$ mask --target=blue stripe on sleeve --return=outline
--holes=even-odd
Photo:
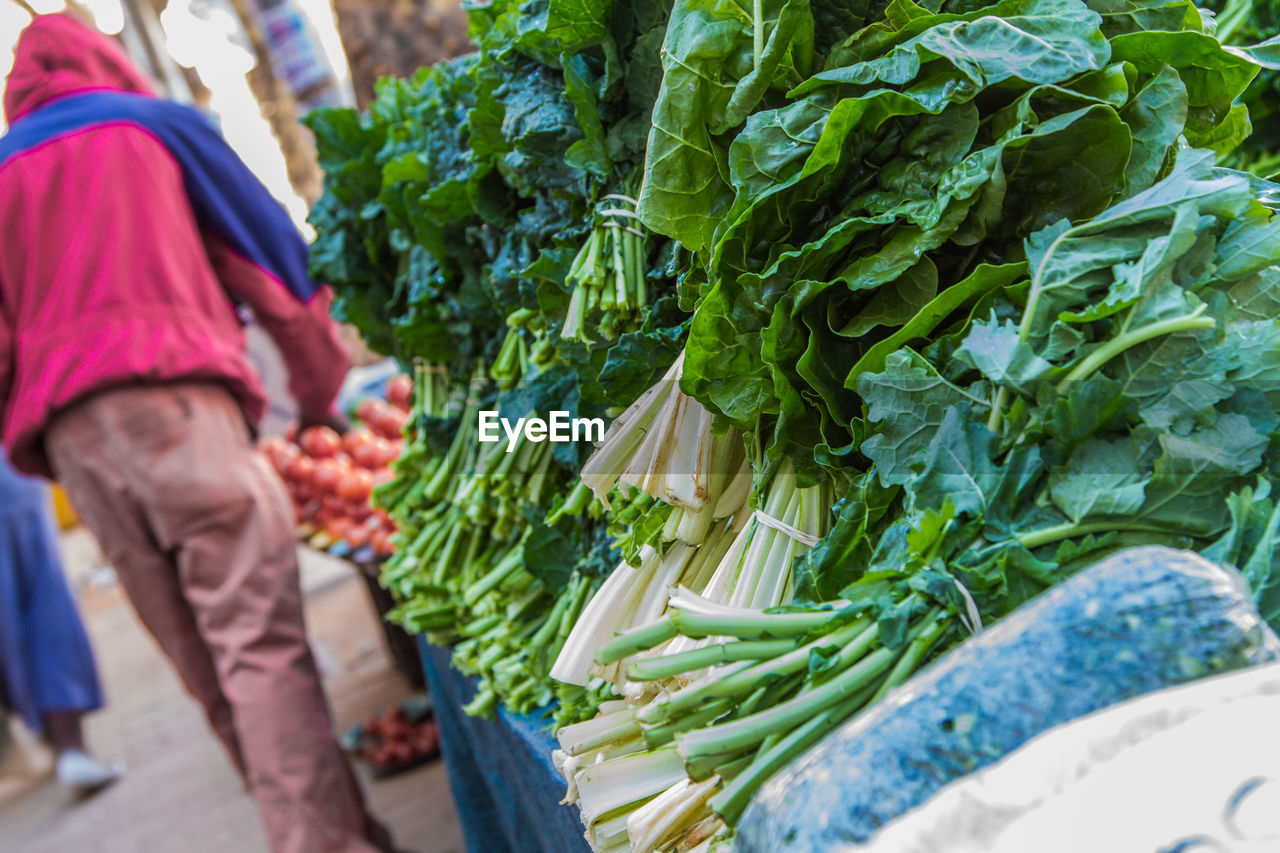
[[[0,142],[0,168],[34,148],[57,138],[99,125],[125,122],[151,132],[172,154],[182,170],[185,187],[200,227],[223,240],[236,252],[283,283],[301,301],[308,302],[320,287],[308,273],[308,247],[285,210],[243,163],[208,120],[196,110],[163,100],[126,92],[93,92],[60,99],[16,121]]]

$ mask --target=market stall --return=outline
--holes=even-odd
[[[423,643],[422,658],[442,738],[443,752],[454,800],[469,850],[520,853],[570,853],[588,850],[575,814],[563,805],[563,778],[550,759],[555,745],[548,716],[542,712],[519,715],[503,710],[492,721],[469,716],[461,709],[475,698],[476,683],[450,667],[448,650]]]
[[[335,313],[415,372],[402,452],[372,498],[397,528],[380,582],[398,598],[394,618],[432,644],[428,676],[446,695],[446,753],[461,809],[476,808],[478,828],[552,824],[557,845],[568,801],[594,851],[819,850],[870,843],[881,828],[1042,734],[1147,695],[1271,662],[1278,650],[1280,523],[1275,494],[1280,283],[1280,187],[1223,164],[1247,136],[1250,84],[1275,64],[1275,44],[1222,44],[1213,18],[1189,2],[1129,8],[1072,0],[887,5],[849,10],[798,2],[609,4],[593,15],[572,2],[488,3],[468,10],[476,53],[382,84],[370,110],[313,113],[327,192],[314,209],[313,273],[336,287]],[[554,742],[528,729],[531,718],[555,730]]]

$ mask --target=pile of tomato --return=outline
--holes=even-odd
[[[394,553],[391,539],[396,526],[385,513],[369,504],[373,488],[394,478],[390,464],[400,456],[403,446],[402,432],[409,415],[412,387],[411,377],[400,374],[387,383],[387,400],[373,398],[362,401],[356,411],[359,424],[342,435],[328,427],[311,427],[296,435],[263,440],[260,448],[288,486],[301,536],[327,548],[342,541],[354,552],[369,546],[380,558]]]
[[[435,718],[430,716],[417,720],[411,719],[403,708],[394,708],[382,717],[372,717],[364,722],[361,733],[361,753],[378,774],[388,774],[416,765],[439,754],[439,732]]]

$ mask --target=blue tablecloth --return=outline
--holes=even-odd
[[[539,714],[520,716],[501,711],[494,722],[465,716],[461,707],[475,696],[475,683],[449,666],[450,650],[422,642],[423,662],[441,736],[446,770],[469,853],[589,853],[575,807],[559,805],[565,791],[564,780],[551,762],[551,753],[555,747],[550,718]]]

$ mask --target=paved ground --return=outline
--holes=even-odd
[[[88,736],[98,755],[123,757],[130,767],[125,780],[92,800],[75,806],[46,778],[35,783],[0,774],[0,852],[25,853],[267,853],[254,803],[242,790],[194,704],[187,696],[107,573],[95,573],[96,549],[81,533],[66,541],[68,570],[77,585],[109,699],[109,709],[88,718]],[[311,557],[304,562],[309,625],[339,731],[412,693],[388,661],[364,584],[342,563]],[[419,853],[462,853],[464,847],[442,767],[438,762],[392,780],[374,781],[360,768],[374,810],[391,826],[400,845]]]

